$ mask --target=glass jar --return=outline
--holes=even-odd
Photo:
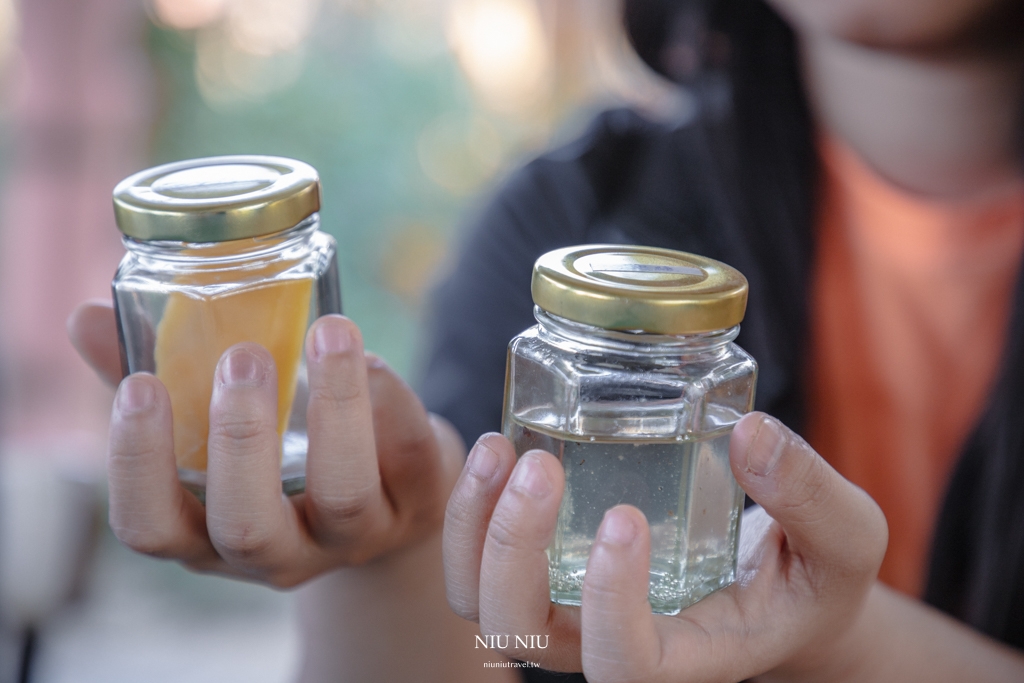
[[[275,360],[278,379],[278,431],[281,438],[282,489],[289,495],[304,490],[307,443],[305,417],[307,388],[304,341],[307,328],[321,315],[341,312],[335,240],[319,230],[320,186],[316,170],[302,162],[278,157],[236,156],[189,160],[151,168],[123,180],[114,190],[115,215],[127,250],[112,284],[124,374],[143,371],[155,374],[167,387],[172,407],[175,454],[181,483],[204,501],[206,482],[208,419],[215,367],[224,351],[240,342],[256,342],[267,348]]]
[[[532,286],[537,324],[519,335],[509,344],[503,429],[519,456],[534,448],[552,452],[563,464],[566,482],[553,541],[548,549],[551,600],[579,606],[589,551],[605,511],[618,504],[632,504],[644,513],[651,529],[650,603],[656,613],[673,614],[735,580],[740,519],[744,497],[729,468],[729,441],[733,425],[752,408],[757,369],[755,361],[734,342],[746,307],[747,281],[737,270],[711,259],[669,250],[631,246],[587,245],[548,252],[535,263]]]

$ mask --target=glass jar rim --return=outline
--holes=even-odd
[[[121,242],[129,252],[141,257],[161,261],[210,265],[223,264],[227,266],[268,257],[309,240],[312,235],[319,231],[319,213],[314,213],[289,228],[272,233],[233,240],[206,242],[192,242],[173,240],[141,240],[124,235]]]
[[[623,353],[656,354],[677,355],[683,353],[693,353],[720,347],[735,340],[740,330],[740,325],[704,332],[673,334],[652,333],[640,330],[613,330],[583,323],[555,315],[538,306],[534,306],[534,316],[542,330],[569,340]]]

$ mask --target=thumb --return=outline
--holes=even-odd
[[[118,345],[117,330],[113,307],[109,302],[100,300],[89,300],[78,305],[67,320],[67,328],[70,341],[80,355],[108,385],[117,386],[123,377]]]
[[[842,477],[801,438],[776,419],[763,413],[752,413],[743,417],[735,426],[730,445],[730,457],[733,473],[743,490],[781,525],[786,534],[790,549],[798,555],[857,572],[877,572],[886,548],[888,534],[885,519],[879,507],[864,491]]]

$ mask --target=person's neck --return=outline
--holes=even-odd
[[[982,54],[978,51],[955,50],[910,53],[865,47],[831,37],[804,36],[802,44],[805,80],[817,119],[826,134],[835,135],[859,154],[880,176],[910,191],[929,196],[959,198],[983,194],[1019,180],[1022,176],[1024,117],[1024,50],[1006,50],[996,54]]]

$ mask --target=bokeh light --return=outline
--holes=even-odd
[[[15,52],[17,29],[17,13],[14,0],[0,0],[0,69],[3,69],[9,63],[11,55]]]
[[[456,55],[469,80],[488,105],[498,110],[513,112],[527,110],[537,105],[550,86],[551,56],[546,42],[544,28],[536,5],[528,0],[456,0],[451,6],[448,27],[449,40]]]
[[[225,8],[227,0],[153,0],[153,6],[157,19],[163,24],[173,29],[184,30],[195,29],[213,22],[220,18]]]
[[[239,49],[223,30],[211,27],[200,31],[196,37],[195,70],[196,85],[206,103],[214,108],[222,109],[262,100],[268,96],[291,86],[301,74],[304,64],[304,52],[298,49],[287,52],[271,54],[261,54]]]
[[[234,46],[243,51],[257,55],[268,56],[297,49],[308,36],[318,5],[317,0],[233,0],[228,7],[225,30]]]

